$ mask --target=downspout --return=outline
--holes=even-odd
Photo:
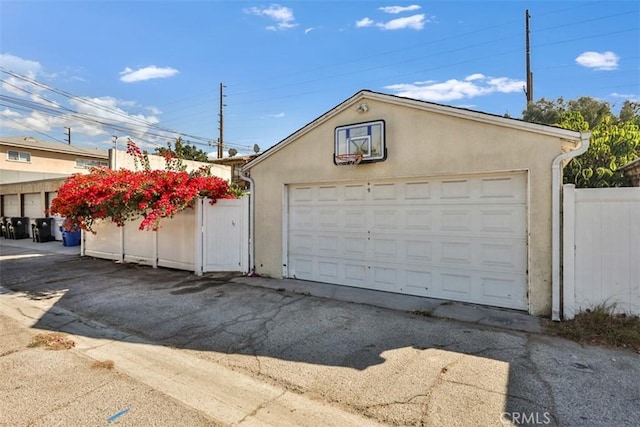
[[[562,177],[562,162],[578,156],[584,153],[588,150],[591,133],[581,133],[580,137],[581,141],[579,147],[575,150],[560,154],[552,161],[552,321],[560,321],[560,304],[561,300],[560,271],[561,243],[560,237],[561,215],[560,209],[561,203]]]
[[[249,217],[250,215],[249,224],[249,275],[252,276],[255,274],[255,265],[254,261],[255,257],[255,248],[254,244],[255,236],[255,197],[254,190],[255,184],[253,180],[250,176],[245,174],[245,172],[242,168],[239,175],[242,180],[249,183]]]

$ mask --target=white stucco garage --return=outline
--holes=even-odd
[[[492,115],[362,90],[267,151],[243,168],[252,183],[253,241],[252,258],[256,273],[267,276],[291,278],[523,310],[538,315],[548,315],[551,309],[552,255],[552,194],[560,189],[559,181],[552,186],[552,166],[585,141],[579,133]],[[360,164],[338,166],[344,155]]]

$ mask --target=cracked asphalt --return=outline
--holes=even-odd
[[[537,332],[525,332],[460,321],[417,315],[410,312],[311,296],[304,292],[287,290],[287,281],[213,273],[198,277],[189,272],[122,264],[70,254],[50,253],[32,258],[33,248],[2,244],[0,258],[1,286],[14,292],[12,296],[50,307],[34,320],[33,329],[62,330],[80,322],[96,322],[114,332],[109,337],[120,345],[134,338],[151,344],[151,349],[170,349],[195,360],[204,372],[207,366],[223,368],[274,389],[272,402],[286,394],[303,406],[316,403],[356,417],[357,425],[377,424],[402,426],[483,425],[637,426],[640,419],[640,355],[629,351],[585,346]],[[260,404],[235,423],[218,417],[222,425],[240,424],[267,406]],[[103,339],[99,328],[80,327],[87,339]],[[253,425],[294,425],[282,414],[270,421]],[[322,424],[335,425],[328,417]]]

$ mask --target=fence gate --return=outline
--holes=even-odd
[[[245,197],[238,199],[219,199],[214,205],[210,205],[207,199],[202,202],[202,228],[203,232],[202,249],[202,264],[203,272],[222,271],[231,271],[248,272],[249,212],[249,197]]]

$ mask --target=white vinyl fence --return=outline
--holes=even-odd
[[[635,187],[627,188],[577,189],[571,184],[564,186],[563,219],[563,316],[566,320],[572,319],[578,312],[595,307],[601,304],[615,305],[615,312],[640,315],[640,188]]]
[[[109,221],[101,221],[94,226],[95,234],[83,232],[81,254],[85,256],[149,265],[156,267],[166,267],[193,271],[197,274],[215,271],[235,271],[247,273],[249,269],[248,249],[249,229],[248,196],[240,199],[221,199],[211,206],[208,199],[199,199],[194,209],[186,209],[173,217],[161,219],[159,231],[142,231],[138,229],[141,220],[127,223],[122,228]]]

